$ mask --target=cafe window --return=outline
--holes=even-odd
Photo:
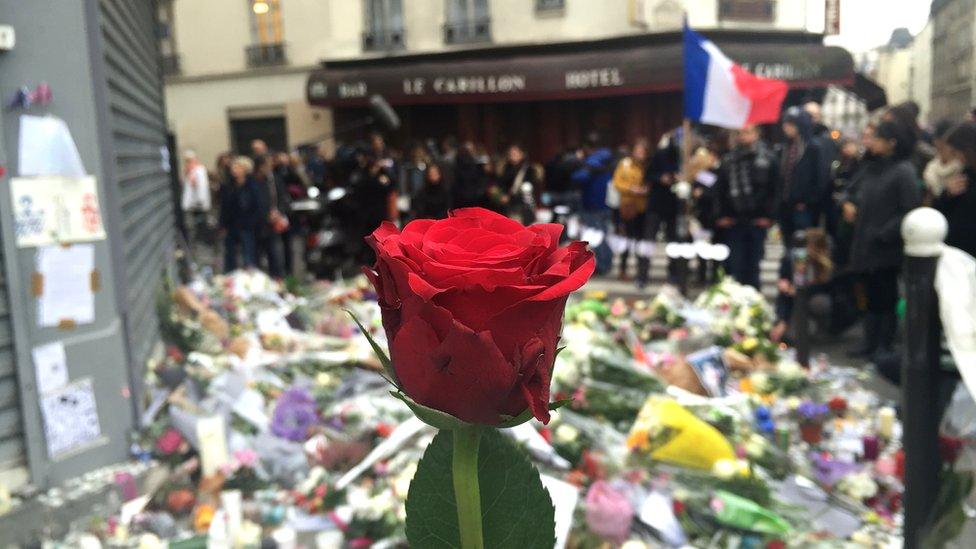
[[[363,47],[364,51],[379,50],[393,50],[403,48],[404,42],[402,0],[365,0],[365,30],[363,34]]]
[[[253,67],[283,64],[286,62],[283,38],[281,0],[248,0],[251,22],[252,44],[246,48],[246,53],[248,65]]]
[[[773,22],[775,19],[775,14],[776,0],[719,0],[719,19],[729,21],[762,22]]]
[[[444,28],[444,37],[445,43],[454,44],[490,41],[490,18],[487,0],[447,0],[447,21]]]
[[[166,76],[180,74],[180,59],[177,53],[175,38],[173,0],[162,0],[157,7],[157,36],[159,43],[159,51],[163,73]]]

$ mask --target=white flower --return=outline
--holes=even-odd
[[[729,459],[719,459],[713,465],[712,470],[712,474],[718,478],[724,480],[731,479],[738,471],[738,465],[735,460]]]
[[[761,393],[767,393],[771,387],[769,376],[764,372],[755,372],[750,375],[750,381],[755,391]]]
[[[878,486],[868,473],[861,472],[849,475],[841,479],[839,483],[839,487],[842,492],[857,500],[861,500],[870,498],[876,495],[878,490]]]
[[[749,457],[758,458],[762,456],[765,452],[767,443],[765,438],[757,434],[753,433],[744,445],[746,453]]]
[[[576,428],[568,424],[562,424],[557,427],[554,434],[557,440],[563,443],[570,443],[575,442],[578,438],[580,433]]]
[[[801,366],[795,361],[780,361],[777,367],[777,373],[786,378],[798,378],[805,377],[805,373]]]
[[[637,540],[629,540],[622,544],[620,549],[646,549],[649,547],[641,541]]]

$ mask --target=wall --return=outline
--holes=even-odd
[[[167,115],[170,129],[176,133],[179,149],[193,149],[207,166],[211,166],[217,155],[231,148],[229,110],[274,107],[282,109],[285,114],[289,142],[292,146],[328,133],[332,123],[328,112],[308,107],[305,100],[306,71],[295,71],[290,73],[197,81],[167,84],[166,89]]]
[[[953,0],[945,3],[933,16],[932,56],[932,104],[930,118],[936,120],[943,118],[959,118],[968,111],[973,103],[973,56],[976,9],[975,0]]]
[[[927,124],[933,124],[935,120],[930,119],[932,84],[932,47],[933,25],[930,21],[915,38],[912,47],[912,54],[910,76],[910,90],[909,97],[920,106],[920,122]]]
[[[879,85],[885,89],[889,105],[904,102],[910,98],[911,90],[911,70],[913,58],[913,52],[912,48],[896,49],[885,48],[879,51],[876,63],[875,79]]]

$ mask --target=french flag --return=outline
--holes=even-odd
[[[685,117],[693,121],[727,128],[738,129],[748,124],[774,123],[778,121],[782,103],[789,88],[785,81],[758,77],[731,61],[714,43],[693,31],[685,24],[683,32],[684,54],[684,103]]]

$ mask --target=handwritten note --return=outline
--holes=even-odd
[[[84,378],[41,397],[40,403],[49,458],[56,458],[76,450],[90,446],[102,438],[91,378]]]
[[[94,247],[90,244],[79,244],[68,247],[50,246],[39,248],[37,258],[37,273],[41,281],[40,294],[38,298],[38,324],[42,327],[55,327],[67,320],[77,325],[94,322],[94,296],[92,288],[92,274],[94,267]]]
[[[35,368],[35,374],[37,389],[40,394],[46,394],[58,390],[68,384],[69,379],[65,349],[61,341],[54,342],[34,347],[32,351],[32,356]]]
[[[13,178],[10,186],[14,211],[16,242],[18,247],[42,246],[58,243],[86,242],[105,239],[96,180],[91,176],[76,178],[56,176],[28,177]]]

